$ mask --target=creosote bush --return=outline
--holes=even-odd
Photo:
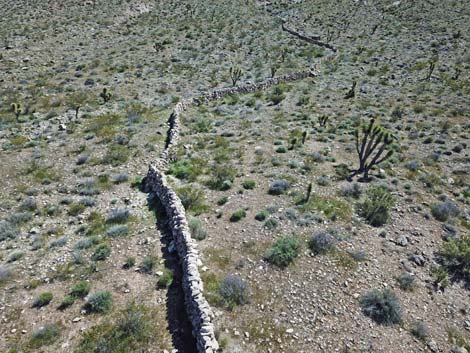
[[[92,255],[91,258],[93,261],[102,261],[109,257],[109,256],[111,253],[111,248],[105,243],[101,243],[103,244],[99,244]]]
[[[449,218],[458,216],[460,214],[460,210],[458,206],[453,202],[452,201],[448,199],[444,201],[439,203],[432,206],[431,211],[432,214],[436,220],[443,222],[447,221]]]
[[[112,296],[110,292],[106,291],[98,291],[90,294],[86,300],[85,309],[88,313],[104,313],[108,312],[111,308],[112,304]]]
[[[294,259],[298,256],[300,248],[300,242],[298,238],[293,237],[289,236],[285,236],[277,240],[275,244],[270,248],[267,251],[264,257],[264,259],[270,263],[275,265],[281,268],[284,268],[294,261]]]
[[[318,232],[311,237],[308,243],[309,247],[313,253],[318,254],[324,254],[334,250],[336,243],[336,239],[330,234],[326,232]]]
[[[28,347],[33,349],[37,349],[41,347],[53,344],[58,338],[60,334],[60,330],[58,325],[54,324],[47,324],[34,331],[28,343]]]
[[[383,187],[379,186],[372,186],[367,189],[365,197],[363,201],[359,205],[359,214],[366,219],[367,222],[373,226],[378,227],[382,226],[388,221],[389,217],[389,210],[393,206],[395,202],[393,197],[387,189]]]
[[[190,218],[188,224],[192,238],[196,239],[197,240],[201,240],[205,239],[207,235],[207,231],[204,228],[202,223],[199,219],[195,218]]]
[[[371,318],[379,324],[388,325],[397,324],[401,322],[402,310],[397,298],[393,292],[388,288],[382,291],[376,290],[367,293],[361,298],[360,303],[363,313]]]
[[[271,184],[269,188],[268,193],[272,195],[280,195],[285,193],[291,186],[290,182],[286,180],[277,180],[272,183]]]
[[[75,298],[84,298],[89,292],[91,288],[91,286],[88,282],[84,281],[81,281],[72,286],[70,293],[71,296]]]
[[[249,299],[249,291],[248,286],[245,281],[236,275],[229,275],[221,281],[219,288],[219,293],[222,300],[225,305],[230,309],[231,309],[237,305],[242,305],[248,303]]]
[[[450,239],[444,243],[438,254],[440,260],[444,269],[452,275],[457,280],[461,279],[465,281],[467,285],[470,285],[470,234],[467,234],[458,239]]]

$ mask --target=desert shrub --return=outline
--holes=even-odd
[[[452,238],[443,244],[438,253],[438,256],[445,270],[452,275],[453,275],[455,279],[463,279],[468,284],[470,284],[470,234],[467,234],[458,239]]]
[[[29,221],[32,217],[32,213],[30,212],[17,212],[15,213],[14,213],[8,217],[8,221],[11,225],[16,226],[18,226]]]
[[[317,180],[317,184],[321,186],[326,186],[330,184],[330,178],[328,176],[324,175],[320,176]]]
[[[112,177],[112,181],[114,184],[118,184],[126,182],[129,180],[129,176],[127,172],[124,172],[117,174]]]
[[[414,284],[415,279],[412,275],[406,272],[405,272],[396,278],[398,279],[396,279],[401,289],[407,291],[412,291],[414,287],[415,283]]]
[[[28,197],[20,204],[19,209],[22,211],[35,211],[37,208],[37,203],[35,198],[33,197]]]
[[[410,331],[412,334],[414,336],[419,339],[423,341],[426,340],[429,335],[429,330],[427,325],[422,322],[414,322],[411,327]]]
[[[188,224],[192,238],[196,239],[197,240],[202,240],[206,238],[207,234],[207,232],[203,227],[202,223],[199,219],[195,218],[191,218],[188,223]]]
[[[281,268],[285,268],[298,256],[300,249],[300,240],[294,237],[286,236],[278,239],[274,245],[268,249],[264,257],[264,259],[270,263],[275,265]]]
[[[84,155],[79,155],[76,162],[77,165],[82,165],[86,163],[89,159],[90,155],[88,154],[82,154]]]
[[[102,243],[97,246],[91,257],[92,260],[95,261],[103,261],[107,259],[111,253],[111,249],[108,244],[104,243]]]
[[[361,298],[360,303],[362,310],[365,315],[370,317],[379,324],[388,325],[393,325],[401,322],[402,310],[397,298],[395,294],[389,289],[382,290],[384,291],[374,290],[369,292]]]
[[[119,237],[128,235],[129,231],[129,229],[127,225],[124,225],[118,224],[116,225],[112,225],[111,227],[107,229],[106,234],[107,236],[112,237]]]
[[[177,178],[186,180],[190,182],[196,181],[199,175],[203,174],[204,170],[207,166],[207,162],[200,158],[192,158],[188,160],[188,159],[179,160],[170,164],[169,173],[173,175]]]
[[[186,210],[193,213],[197,215],[207,211],[209,208],[204,202],[204,192],[200,189],[190,184],[177,189],[176,191],[182,203]]]
[[[112,304],[112,296],[110,292],[106,291],[100,291],[92,293],[88,296],[87,301],[84,307],[88,313],[104,313],[108,312],[111,308]]]
[[[274,86],[270,94],[269,93],[268,98],[272,103],[272,104],[277,105],[282,102],[285,98],[284,92],[284,88],[280,86]]]
[[[217,201],[217,205],[221,206],[227,203],[228,202],[228,198],[227,196],[224,196],[220,197]]]
[[[100,191],[97,187],[97,185],[96,181],[92,178],[87,178],[79,183],[75,189],[75,193],[85,196],[91,196],[96,195],[100,193]]]
[[[237,222],[241,220],[241,219],[246,217],[246,211],[244,209],[240,209],[236,211],[231,215],[230,220],[232,222]]]
[[[394,205],[394,199],[388,190],[383,187],[377,186],[370,186],[366,192],[366,195],[363,201],[359,205],[359,214],[366,219],[367,222],[373,226],[378,227],[384,225],[388,221],[389,217],[389,212],[390,208]]]
[[[276,219],[271,217],[265,221],[264,226],[266,229],[271,230],[277,227],[279,223],[278,222]]]
[[[74,246],[75,249],[87,249],[99,243],[100,242],[100,238],[97,236],[91,236],[84,239],[81,239],[76,242]]]
[[[362,192],[362,190],[359,184],[358,183],[354,183],[352,184],[348,184],[342,187],[341,191],[341,195],[345,197],[351,197],[355,199],[357,199],[361,196]]]
[[[54,324],[47,324],[34,331],[28,343],[28,347],[33,349],[37,349],[41,347],[53,344],[58,338],[60,334],[60,330],[58,325]]]
[[[53,298],[53,294],[50,292],[43,292],[35,299],[33,303],[33,307],[38,308],[48,305],[51,302]]]
[[[157,263],[157,259],[153,256],[146,256],[142,261],[141,265],[140,266],[140,271],[144,273],[152,273],[153,269]]]
[[[254,189],[254,188],[256,184],[254,180],[245,180],[242,184],[243,188],[248,190],[249,189]]]
[[[96,200],[94,198],[87,196],[80,199],[79,204],[84,205],[86,207],[92,207],[96,205]]]
[[[248,286],[245,281],[236,275],[229,275],[221,281],[219,288],[219,293],[223,303],[229,308],[231,309],[237,305],[242,305],[248,303],[249,299],[249,291]]]
[[[167,346],[161,346],[165,337],[160,328],[160,313],[148,307],[130,302],[118,314],[114,321],[106,320],[102,323],[94,326],[84,332],[82,340],[74,352],[79,353],[111,353],[144,352],[151,351],[155,345],[160,347],[164,351]]]
[[[10,222],[6,220],[1,220],[0,223],[0,241],[3,241],[7,239],[13,239],[17,237],[19,233],[19,232],[16,226]]]
[[[75,301],[75,297],[74,297],[71,295],[66,295],[60,304],[57,309],[60,310],[64,310],[69,307],[73,305]]]
[[[24,256],[24,252],[17,250],[9,254],[8,259],[7,257],[7,262],[9,263],[14,262],[20,259]]]
[[[103,165],[104,164],[108,164],[114,166],[118,166],[126,162],[127,162],[128,159],[130,155],[129,147],[117,144],[111,144],[102,160]]]
[[[6,282],[10,279],[12,275],[12,271],[10,267],[9,266],[1,265],[0,266],[0,285]]]
[[[108,216],[106,220],[106,223],[122,224],[127,222],[130,216],[130,212],[128,209],[116,208],[117,209],[112,209]]]
[[[166,288],[170,287],[173,282],[173,273],[172,271],[168,269],[164,269],[163,274],[158,278],[157,282],[157,286],[160,288]]]
[[[81,281],[72,286],[70,293],[71,296],[75,298],[84,298],[89,292],[91,288],[91,286],[88,282],[84,281]]]
[[[432,206],[431,211],[432,214],[436,220],[443,222],[447,221],[449,218],[458,216],[460,214],[460,210],[458,206],[455,203],[448,199],[444,201],[436,204]]]
[[[73,203],[69,206],[68,213],[68,214],[72,216],[76,216],[84,212],[86,207],[84,204],[80,203]]]
[[[216,164],[211,167],[211,177],[207,184],[211,189],[218,190],[228,190],[232,185],[234,180],[237,173],[236,169],[233,165],[226,163],[222,164]]]
[[[125,269],[129,269],[132,268],[135,264],[135,258],[131,256],[128,256],[125,261],[123,265],[124,270]]]
[[[288,151],[286,146],[281,146],[277,147],[275,151],[278,153],[287,153],[287,151]]]
[[[334,250],[336,243],[336,239],[330,234],[326,232],[318,232],[312,236],[309,240],[308,245],[312,252],[316,254],[324,254]]]
[[[277,180],[272,183],[271,184],[269,188],[268,193],[272,195],[280,195],[285,193],[291,186],[290,182],[286,180]]]

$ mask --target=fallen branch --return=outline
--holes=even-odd
[[[327,43],[320,41],[320,36],[312,36],[308,37],[286,27],[285,22],[284,20],[282,23],[282,30],[287,32],[297,37],[302,40],[306,41],[312,44],[327,48],[333,51],[333,52],[337,52],[337,48]]]

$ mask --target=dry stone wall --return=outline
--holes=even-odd
[[[154,192],[161,202],[166,211],[172,233],[174,243],[179,256],[183,274],[182,285],[184,293],[186,310],[192,326],[193,334],[196,340],[198,353],[215,353],[220,349],[215,335],[213,322],[214,316],[208,303],[203,294],[203,285],[198,268],[201,264],[196,243],[191,237],[184,208],[179,198],[175,192],[168,184],[164,172],[168,167],[172,154],[178,143],[181,128],[180,121],[180,116],[190,105],[200,105],[207,101],[215,100],[230,94],[241,93],[248,93],[265,89],[276,84],[304,79],[310,76],[315,76],[314,70],[299,72],[273,78],[257,84],[247,84],[242,86],[219,89],[195,98],[182,101],[176,104],[168,122],[169,126],[165,148],[162,152],[159,159],[150,165],[145,184],[148,191]]]

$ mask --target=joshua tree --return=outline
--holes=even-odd
[[[345,96],[344,98],[347,99],[353,98],[355,97],[355,93],[356,81],[355,82],[354,80],[351,88]]]
[[[232,85],[235,86],[238,81],[241,77],[243,73],[241,69],[238,67],[231,67],[230,70],[230,76],[232,81]]]
[[[369,171],[375,166],[390,158],[393,153],[389,148],[394,138],[393,135],[382,127],[374,124],[375,120],[371,119],[368,125],[363,125],[359,128],[356,129],[354,133],[357,153],[359,158],[359,168],[353,172],[349,179],[363,172],[363,176],[362,180],[367,181],[369,180]],[[384,151],[386,153],[383,157]]]
[[[306,139],[308,134],[306,130],[302,132],[302,144],[305,144]]]
[[[19,116],[21,113],[21,105],[18,103],[13,103],[11,104],[12,110],[14,112],[17,122],[19,118]]]
[[[322,115],[318,117],[318,121],[321,127],[327,126],[326,125],[326,124],[329,118],[327,115]]]
[[[313,184],[312,186],[312,182],[310,182],[307,189],[307,194],[305,200],[305,202],[306,204],[309,200],[311,195]]]
[[[429,81],[432,75],[435,68],[435,63],[432,61],[430,61],[429,64],[429,70],[427,75],[425,79],[427,81]]]
[[[281,66],[277,63],[275,63],[271,65],[270,70],[271,74],[271,78],[274,78],[275,74],[278,70],[280,67]]]
[[[104,103],[108,102],[111,98],[112,97],[111,92],[110,94],[107,90],[107,88],[103,88],[103,90],[100,94],[100,97],[103,99]]]

